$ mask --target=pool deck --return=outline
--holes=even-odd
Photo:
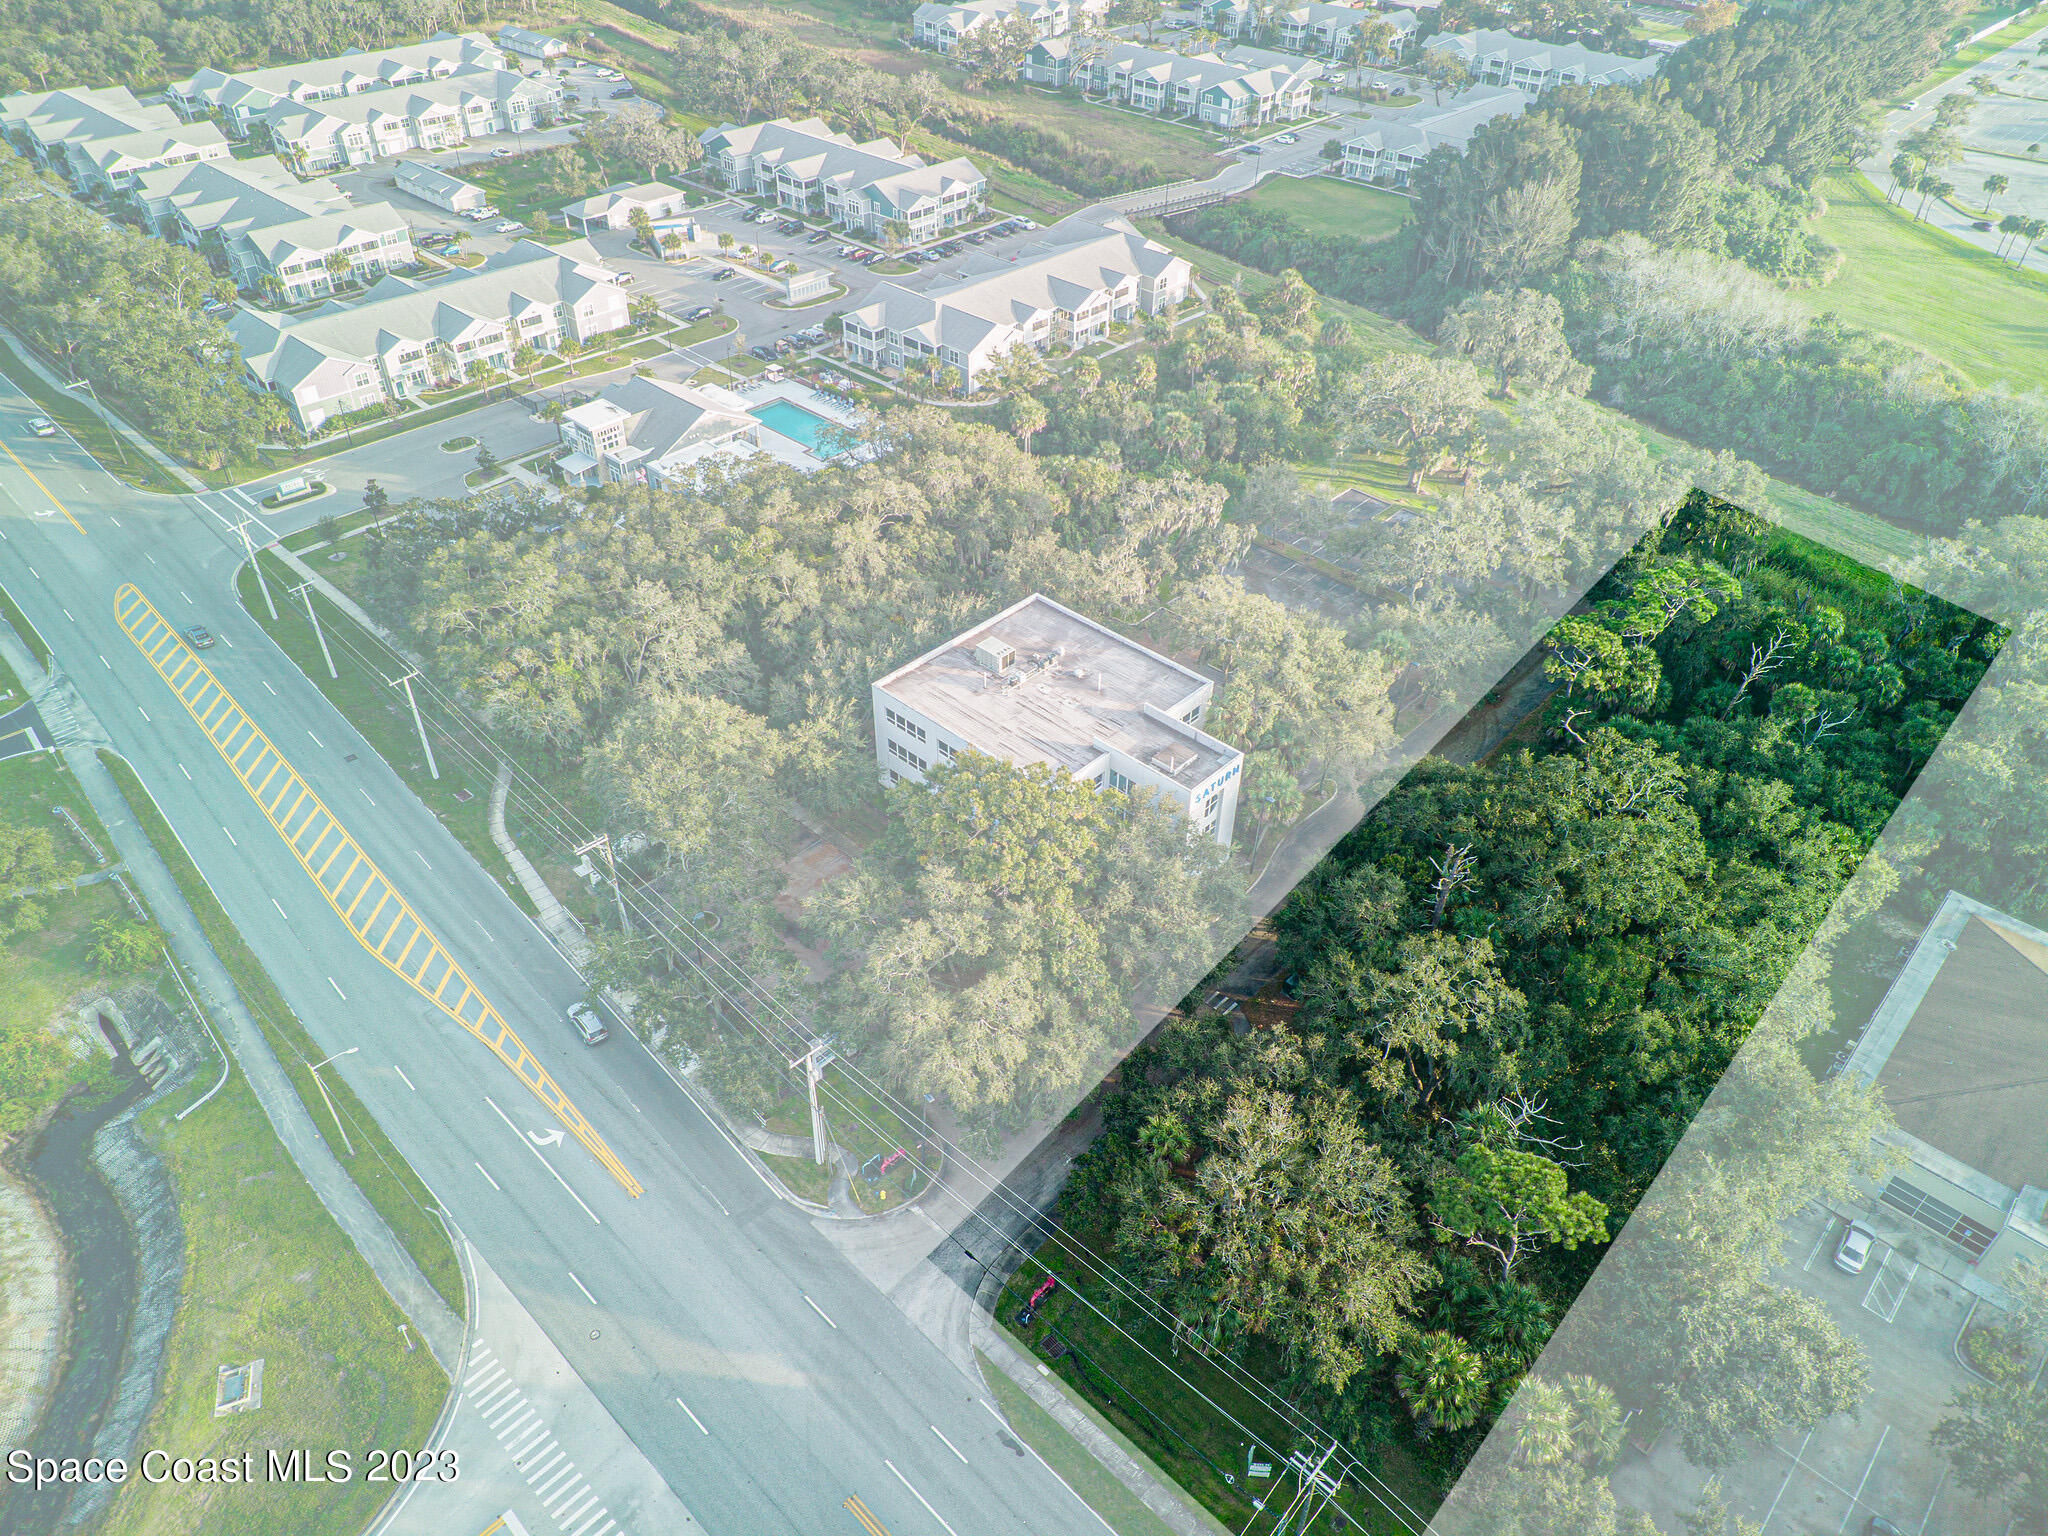
[[[776,401],[784,401],[823,419],[854,430],[859,428],[859,419],[854,411],[826,396],[810,385],[791,379],[775,381],[756,379],[730,388],[752,409]],[[760,451],[778,461],[807,472],[823,467],[827,461],[797,440],[778,432],[763,421],[760,434]],[[864,450],[856,447],[848,457],[859,455]]]

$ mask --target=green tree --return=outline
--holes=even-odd
[[[1540,1154],[1513,1149],[1497,1150],[1482,1143],[1468,1148],[1438,1182],[1431,1201],[1431,1220],[1442,1240],[1457,1240],[1491,1253],[1501,1265],[1503,1278],[1536,1247],[1555,1244],[1571,1249],[1583,1242],[1603,1242],[1607,1236],[1606,1206],[1583,1191],[1569,1192],[1567,1170]]]
[[[1399,1392],[1423,1432],[1462,1430],[1476,1421],[1485,1409],[1490,1395],[1483,1361],[1468,1343],[1452,1334],[1433,1331],[1412,1336],[1401,1351],[1395,1377]]]
[[[1493,374],[1496,392],[1504,399],[1514,399],[1517,382],[1544,393],[1584,394],[1590,383],[1592,370],[1575,359],[1563,330],[1563,311],[1555,296],[1524,288],[1473,295],[1447,314],[1438,328],[1438,342],[1447,350],[1466,357]]]
[[[158,958],[158,941],[153,931],[140,923],[116,918],[105,918],[95,923],[89,933],[90,943],[88,957],[98,973],[108,976],[120,975],[152,966]]]

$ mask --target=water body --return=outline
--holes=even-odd
[[[136,1239],[119,1203],[91,1156],[95,1134],[149,1090],[138,1074],[120,1094],[93,1105],[72,1098],[58,1109],[20,1166],[51,1215],[64,1243],[71,1291],[66,1354],[30,1448],[37,1457],[84,1457],[91,1454],[118,1384],[140,1282]],[[56,1484],[41,1491],[0,1483],[0,1530],[11,1536],[47,1536],[56,1531],[75,1490]]]

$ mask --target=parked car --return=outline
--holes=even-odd
[[[829,233],[821,231],[812,234],[806,241],[806,245],[816,246],[824,243],[830,239]]]
[[[749,348],[749,355],[763,361],[771,361],[776,357],[777,353],[775,346],[763,343]]]
[[[735,276],[736,269],[728,265],[718,269],[711,274],[711,281],[722,281]]]
[[[1263,153],[1262,145],[1254,144],[1248,144],[1242,147],[1242,153],[1249,156],[1257,156]]]
[[[183,637],[193,649],[202,649],[211,648],[215,643],[215,638],[205,626],[195,624],[186,628],[182,633]]]
[[[492,226],[493,232],[503,234],[522,229],[526,227],[514,220],[506,219],[498,222]]]
[[[1971,228],[1977,231],[1990,231],[1993,227],[1989,221],[1979,220],[1981,221],[1973,221]]]
[[[691,322],[698,321],[712,316],[716,312],[715,305],[700,305],[686,313],[684,319]]]
[[[1860,1274],[1866,1266],[1876,1240],[1876,1233],[1859,1223],[1851,1221],[1838,1243],[1834,1258],[1835,1266],[1847,1274]]]
[[[1280,144],[1293,144],[1299,141],[1299,134],[1289,132],[1277,136],[1274,142]]]
[[[614,89],[609,93],[610,99],[620,99],[634,96],[637,92],[632,85],[628,84]]]
[[[49,419],[42,416],[33,416],[27,423],[28,430],[37,438],[48,438],[58,435],[58,427]]]
[[[492,150],[492,157],[496,159],[508,159],[514,157],[515,151],[510,148],[500,147]]]
[[[609,1031],[597,1014],[585,1003],[572,1004],[566,1011],[567,1016],[584,1044],[593,1046],[607,1039]]]

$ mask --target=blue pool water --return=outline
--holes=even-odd
[[[827,428],[836,428],[838,424],[787,399],[775,399],[750,409],[749,413],[768,428],[795,441],[822,458],[832,457],[833,453],[820,446],[819,434]]]

